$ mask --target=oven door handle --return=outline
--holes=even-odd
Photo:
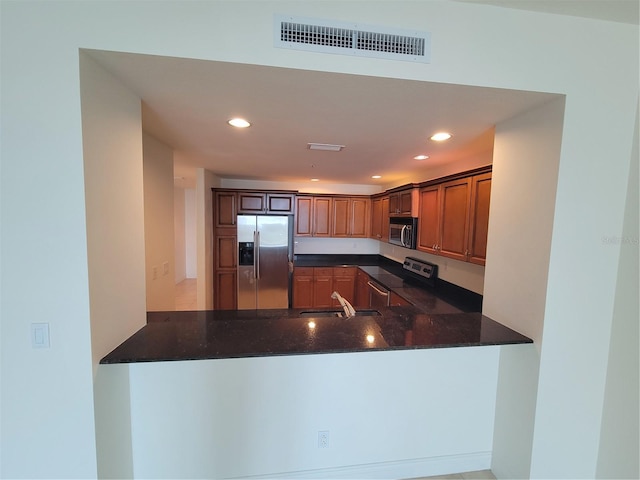
[[[370,282],[367,282],[369,286],[382,296],[389,296],[389,292],[387,291],[383,291],[378,288],[374,284],[369,281]]]
[[[408,246],[407,242],[408,243],[405,239],[405,233],[407,232],[408,228],[408,226],[407,225],[403,225],[401,232],[400,239],[402,246],[406,247]]]

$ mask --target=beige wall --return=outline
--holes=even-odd
[[[173,152],[171,148],[165,145],[150,135],[145,133],[143,137],[144,220],[146,278],[146,299],[147,311],[170,311],[175,309],[175,262],[174,203]]]

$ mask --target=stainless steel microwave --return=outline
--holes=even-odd
[[[416,249],[417,233],[417,223],[418,219],[413,217],[392,217],[388,220],[390,221],[389,232],[389,243],[411,249]]]

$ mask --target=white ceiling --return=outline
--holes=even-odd
[[[491,158],[494,125],[553,98],[551,94],[505,90],[239,64],[90,50],[90,55],[119,78],[143,100],[143,129],[175,149],[176,177],[184,177],[185,187],[192,183],[194,167],[203,167],[223,178],[287,181],[308,186],[310,178],[318,178],[325,184],[339,183],[388,186],[431,178],[430,171],[446,169],[451,162],[464,162],[471,158]],[[593,12],[595,4],[614,6],[613,10],[626,13],[630,4],[638,1],[532,1],[520,0],[516,6],[554,10],[560,3],[574,11],[582,5],[584,11]],[[342,152],[309,151],[306,145],[311,142],[347,145]],[[243,116],[253,123],[250,128],[237,131],[225,123],[233,116]],[[449,131],[455,136],[446,143],[437,144],[427,138],[440,129]],[[514,0],[480,2],[515,6]],[[417,154],[428,154],[430,158],[421,162],[412,159]],[[383,176],[379,181],[370,179],[373,174]]]

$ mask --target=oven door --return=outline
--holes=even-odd
[[[407,225],[395,223],[391,223],[389,227],[389,243],[401,246],[405,246],[404,240],[406,233]]]
[[[390,305],[390,294],[389,290],[379,284],[375,283],[370,280],[368,284],[370,296],[370,304],[371,308],[385,307]]]

